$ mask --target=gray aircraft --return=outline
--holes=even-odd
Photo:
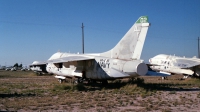
[[[140,58],[145,40],[149,25],[148,18],[147,16],[141,16],[130,29],[123,37],[115,47],[108,51],[107,52],[91,54],[78,54],[64,53],[58,52],[54,54],[48,59],[46,68],[47,72],[51,73],[56,74],[55,78],[58,78],[61,83],[63,79],[70,78],[74,78],[72,77],[78,78],[78,82],[81,82],[83,80],[97,81],[102,81],[102,83],[107,83],[107,80],[109,80],[121,78],[127,78],[134,77],[140,75],[146,75],[148,68],[144,62]]]

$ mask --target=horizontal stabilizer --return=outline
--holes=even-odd
[[[44,61],[35,61],[29,66],[40,65],[46,65],[46,62]]]

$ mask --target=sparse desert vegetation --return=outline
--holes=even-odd
[[[99,112],[106,111],[111,112],[118,111],[122,112],[131,111],[155,111],[160,112],[183,111],[191,111],[196,112],[200,110],[200,80],[193,78],[189,78],[185,80],[180,80],[182,76],[177,75],[175,76],[168,77],[168,80],[162,80],[158,77],[145,76],[132,79],[126,79],[110,81],[107,86],[103,86],[99,83],[95,84],[76,84],[64,83],[60,84],[53,76],[45,75],[41,76],[37,76],[34,72],[28,71],[17,71],[13,72],[9,71],[0,71],[0,111],[48,111],[52,110],[63,111],[95,111]]]

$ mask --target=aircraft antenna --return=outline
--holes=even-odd
[[[84,26],[82,22],[82,28],[81,26],[82,30],[82,51],[84,55]]]

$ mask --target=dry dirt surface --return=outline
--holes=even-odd
[[[133,112],[176,112],[180,111],[191,112],[200,112],[200,80],[195,78],[189,78],[185,80],[181,80],[181,75],[170,76],[167,80],[161,80],[160,77],[153,77],[147,76],[139,77],[132,79],[126,79],[110,81],[108,85],[104,86],[100,83],[90,84],[85,83],[83,84],[72,84],[68,82],[60,84],[54,77],[53,75],[47,75],[37,76],[34,72],[28,71],[17,71],[13,72],[0,70],[0,111],[17,111],[21,112],[28,111],[40,111],[44,112],[48,111],[71,112]]]

